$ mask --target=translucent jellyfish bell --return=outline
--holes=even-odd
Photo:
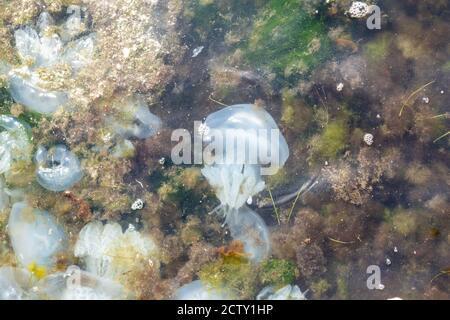
[[[2,177],[0,177],[0,212],[7,208],[7,207],[9,204],[9,196],[7,193],[5,183]]]
[[[147,104],[141,96],[137,95],[127,97],[119,98],[113,103],[113,107],[116,109],[118,114],[114,117],[108,119],[116,133],[124,138],[132,138],[145,139],[157,134],[160,129],[161,129],[162,123],[161,119],[149,111]]]
[[[28,292],[34,282],[33,276],[30,272],[25,269],[16,268],[12,267],[0,267],[0,300],[24,300],[29,298]]]
[[[264,260],[269,256],[270,250],[270,240],[269,231],[263,219],[255,212],[246,206],[244,206],[235,213],[228,216],[226,221],[233,239],[243,242],[244,247],[244,251],[252,262],[258,263]]]
[[[307,300],[305,295],[308,290],[301,292],[300,288],[296,285],[287,285],[277,290],[273,286],[269,286],[262,289],[261,291],[257,296],[256,300]]]
[[[225,142],[227,134],[236,135],[241,139],[245,139],[246,143],[244,150],[230,150],[227,145],[223,149],[223,154],[224,160],[230,152],[241,153],[245,153],[244,163],[251,164],[268,165],[269,158],[274,165],[279,168],[283,166],[289,156],[289,149],[286,141],[273,118],[264,108],[250,104],[239,104],[230,106],[213,113],[208,116],[205,121],[206,130],[203,135],[203,141],[208,143],[214,140],[214,135],[218,131],[222,134]]]
[[[9,218],[8,225],[8,229],[10,240],[16,256],[22,266],[27,267],[34,265],[41,267],[50,268],[54,266],[56,262],[56,255],[64,251],[66,247],[67,243],[65,232],[59,225],[51,214],[46,211],[33,208],[24,202],[18,202],[13,205]]]
[[[70,266],[66,272],[61,272],[50,275],[39,281],[36,285],[36,295],[41,298],[61,300],[113,300],[126,298],[124,288],[119,283],[103,278],[94,275],[88,272],[82,270],[76,266]]]
[[[210,285],[206,284],[200,280],[196,280],[183,286],[176,290],[174,297],[175,300],[230,300],[234,299],[234,298],[230,291],[225,288],[214,288]]]
[[[42,146],[38,148],[35,157],[37,165],[36,175],[38,183],[43,187],[51,191],[58,192],[66,190],[70,188],[79,181],[82,177],[81,165],[76,155],[69,151],[65,145],[57,145],[48,150]]]

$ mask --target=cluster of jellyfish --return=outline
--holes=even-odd
[[[19,162],[30,163],[34,161],[36,166],[35,179],[39,185],[50,192],[62,192],[68,190],[83,178],[82,161],[64,144],[33,146],[31,127],[22,120],[10,115],[0,115],[0,210],[11,207],[8,222],[8,233],[18,266],[0,266],[0,299],[118,299],[131,298],[122,285],[115,280],[115,276],[129,272],[129,264],[118,263],[113,257],[128,255],[130,259],[137,255],[149,259],[155,256],[156,245],[150,237],[142,236],[131,224],[125,232],[118,223],[109,222],[105,224],[95,221],[88,223],[79,234],[74,253],[84,265],[84,270],[72,265],[66,272],[48,273],[56,269],[58,258],[69,250],[68,235],[52,213],[32,207],[26,200],[25,191],[19,188],[9,189],[5,181],[14,165]],[[34,26],[26,26],[15,31],[16,49],[21,60],[21,66],[12,66],[0,61],[0,74],[6,76],[9,91],[14,101],[29,110],[49,117],[59,109],[70,108],[70,95],[69,91],[51,89],[42,76],[43,70],[49,72],[63,65],[69,68],[72,77],[92,61],[95,48],[95,34],[83,35],[86,29],[80,15],[81,7],[75,7],[72,14],[61,24],[57,25],[49,12],[42,13]],[[119,157],[134,147],[129,139],[145,139],[157,133],[162,124],[161,120],[150,112],[144,100],[138,95],[118,97],[112,103],[116,108],[127,113],[127,117],[116,116],[105,119],[105,125],[109,125],[117,141],[114,155]],[[68,285],[76,280],[78,285]]]
[[[130,272],[131,264],[115,261],[114,257],[127,255],[131,259],[137,255],[148,260],[155,258],[158,249],[151,237],[142,234],[131,225],[124,232],[118,223],[93,221],[83,227],[74,248],[74,254],[83,265],[83,270],[73,265],[67,271],[51,273],[56,268],[58,257],[69,250],[68,235],[52,213],[32,207],[26,200],[25,191],[19,188],[9,189],[4,181],[14,164],[20,161],[29,162],[34,161],[36,165],[35,180],[49,192],[62,192],[68,190],[81,181],[83,174],[82,161],[64,144],[33,146],[30,127],[22,121],[10,115],[0,115],[0,210],[11,207],[8,223],[8,233],[18,266],[0,266],[0,299],[121,299],[130,297],[116,276]],[[68,66],[73,78],[85,66],[91,62],[95,49],[95,34],[87,34],[78,10],[74,11],[62,24],[57,25],[59,33],[51,32],[56,24],[50,14],[43,12],[34,26],[27,26],[15,32],[16,48],[22,61],[22,66],[11,66],[0,62],[0,72],[6,76],[11,97],[30,111],[50,116],[59,109],[70,106],[70,92],[62,89],[53,89],[46,85],[46,80],[41,78],[42,70],[50,70],[62,65]],[[252,263],[259,264],[270,256],[270,240],[268,228],[261,217],[245,204],[266,187],[260,170],[267,163],[257,157],[257,161],[225,164],[209,164],[204,166],[202,173],[214,190],[222,205],[216,209],[224,214],[225,222],[233,239],[243,242],[245,252]],[[161,129],[162,120],[150,112],[144,100],[138,95],[118,97],[111,104],[128,115],[105,118],[105,125],[109,126],[118,144],[113,155],[120,157],[124,150],[135,148],[129,139],[145,139],[154,135]],[[208,116],[204,125],[211,130],[203,133],[203,141],[212,140],[211,132],[233,129],[279,130],[269,113],[259,106],[244,104],[227,107]],[[255,131],[247,130],[245,136],[247,143],[257,148],[267,155],[275,152],[278,156],[276,168],[282,167],[288,158],[289,150],[284,137],[279,134],[275,141],[272,136],[253,135]],[[237,298],[226,288],[214,288],[197,280],[178,289],[174,295],[174,299],[228,299]],[[289,285],[276,291],[271,287],[264,288],[256,299],[305,299],[304,295],[297,286]],[[225,148],[222,153],[225,157],[232,152],[246,152],[250,150],[232,150]],[[69,285],[75,279],[78,285]]]

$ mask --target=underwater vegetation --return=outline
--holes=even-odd
[[[278,299],[285,300],[328,299],[450,299],[449,113],[450,49],[448,42],[450,7],[447,1],[374,1],[370,2],[301,0],[236,1],[184,0],[126,0],[108,1],[86,0],[0,0],[0,299],[220,299]],[[181,128],[204,144],[203,163],[177,165],[171,158],[173,130]],[[382,9],[381,30],[369,30],[366,25],[367,7],[375,3]],[[227,144],[219,150],[216,137],[230,130],[245,140],[246,145]],[[367,289],[367,266],[380,266],[382,287]],[[256,130],[277,131],[278,135],[258,135]],[[198,132],[193,121],[203,121]]]
[[[282,1],[274,0],[268,2],[257,14],[253,23],[253,28],[243,49],[244,58],[248,64],[258,69],[268,78],[273,80],[278,84],[285,82],[294,83],[298,79],[306,76],[330,55],[330,41],[327,35],[326,27],[321,16],[305,9],[304,3],[309,1]],[[315,9],[322,11],[321,7]]]

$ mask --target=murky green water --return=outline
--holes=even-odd
[[[348,1],[292,0],[245,1],[182,0],[101,2],[94,0],[69,1],[0,0],[0,298],[60,299],[65,298],[169,299],[176,297],[255,299],[264,288],[272,287],[272,294],[289,285],[298,287],[310,299],[450,299],[450,256],[449,157],[450,4],[446,1],[377,1],[367,4]],[[171,152],[176,143],[170,135],[181,127],[194,136],[194,121],[203,121],[215,111],[237,104],[254,104],[257,111],[266,110],[273,118],[289,146],[289,158],[275,175],[263,176],[264,189],[251,192],[243,180],[235,192],[252,198],[234,208],[220,196],[228,192],[226,179],[237,179],[248,170],[226,171],[217,184],[204,171],[206,164],[175,164]],[[67,287],[64,279],[74,274],[79,281],[79,291]],[[236,227],[245,225],[244,213],[250,227],[238,236]],[[250,248],[263,252],[261,260],[251,256]],[[304,298],[294,290],[282,298]],[[241,127],[251,127],[255,111]],[[222,203],[227,221],[215,208]]]

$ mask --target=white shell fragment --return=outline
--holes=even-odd
[[[355,18],[358,19],[366,17],[369,13],[370,8],[369,5],[363,2],[358,1],[354,1],[356,2],[353,2],[349,10],[348,9],[348,13],[351,18]]]
[[[374,137],[372,134],[368,133],[366,133],[363,138],[364,142],[369,146],[373,144],[374,140],[373,141]]]

